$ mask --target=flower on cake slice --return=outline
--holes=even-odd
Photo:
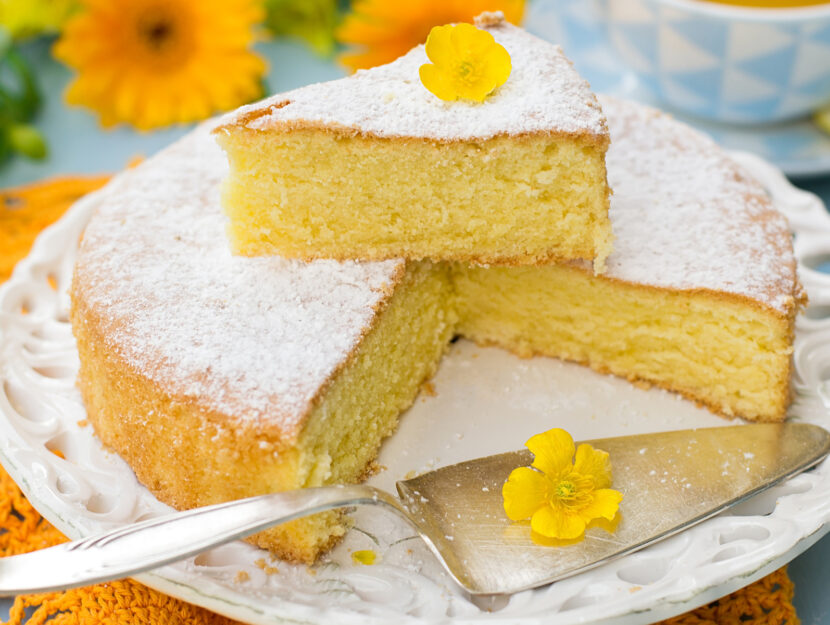
[[[434,27],[429,34],[425,47],[426,54],[432,63],[421,65],[419,72],[421,81],[428,90],[442,100],[453,101],[460,98],[480,102],[508,79],[512,69],[510,55],[504,47],[496,42],[492,34],[467,23]]]

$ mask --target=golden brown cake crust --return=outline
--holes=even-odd
[[[73,298],[71,319],[81,362],[78,381],[86,406],[89,420],[104,445],[114,450],[130,465],[139,481],[161,501],[180,510],[291,488],[296,455],[285,449],[281,432],[274,437],[267,432],[255,432],[248,428],[233,427],[234,417],[206,410],[187,398],[174,398],[163,388],[138,372],[109,346],[96,316],[84,306],[82,297]],[[256,545],[268,548],[283,559],[296,562],[313,562],[319,550],[310,551],[292,536],[295,528],[287,524],[252,536],[248,540]],[[326,549],[339,539],[333,534]],[[332,514],[329,518],[333,523],[338,515]]]
[[[542,255],[511,256],[507,257],[481,254],[471,255],[456,254],[457,262],[462,262],[470,264],[485,266],[494,265],[510,267],[531,266],[566,263],[572,262],[572,259],[561,257],[553,253]],[[243,255],[253,258],[274,254],[272,247],[265,244],[261,247],[249,246]],[[339,257],[332,254],[327,255],[304,255],[291,257],[303,262],[309,262],[331,258],[341,261],[349,261],[348,256]],[[377,259],[367,252],[365,262],[379,262],[387,259],[385,254],[379,254]],[[437,262],[442,262],[435,259],[425,259]]]
[[[252,128],[253,123],[269,114],[272,110],[282,108],[290,104],[291,100],[286,100],[261,110],[250,111],[240,115],[239,119],[221,124],[214,130],[215,134],[230,132],[242,132],[254,135],[267,132],[274,137],[283,132],[291,132],[299,130],[312,130],[333,135],[339,138],[346,138],[358,136],[369,137],[375,140],[392,142],[402,145],[413,141],[424,142],[436,145],[450,145],[460,143],[467,140],[436,137],[386,136],[337,123],[328,123],[305,119],[281,121],[273,124],[267,129]],[[611,142],[607,134],[598,134],[586,131],[567,131],[545,130],[529,132],[497,132],[485,138],[472,139],[477,142],[500,137],[509,137],[518,141],[530,138],[544,137],[559,138],[577,141],[583,145],[605,150]]]

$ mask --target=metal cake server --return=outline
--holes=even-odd
[[[615,489],[624,493],[619,520],[612,534],[598,527],[589,529],[584,540],[573,544],[545,545],[532,542],[529,524],[509,522],[503,511],[501,488],[512,469],[532,463],[532,455],[526,450],[486,457],[442,468],[396,484],[401,499],[367,485],[331,486],[264,495],[163,516],[101,534],[32,553],[0,559],[0,595],[11,595],[67,588],[129,576],[179,560],[283,522],[328,509],[360,505],[378,505],[394,511],[409,521],[459,586],[474,595],[507,594],[548,584],[644,547],[702,521],[820,462],[830,451],[830,432],[804,423],[742,425],[602,439],[587,441],[610,454]]]

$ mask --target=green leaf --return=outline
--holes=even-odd
[[[10,158],[12,154],[12,149],[10,145],[7,137],[5,131],[0,131],[0,163],[4,162]]]
[[[41,98],[32,70],[26,60],[21,56],[14,45],[6,49],[6,54],[0,58],[0,117],[13,121],[24,122],[32,119],[40,106]]]
[[[17,72],[21,83],[22,91],[20,98],[20,103],[28,117],[24,117],[24,119],[30,119],[39,108],[41,103],[41,97],[30,66],[14,48],[9,52],[8,59]]]

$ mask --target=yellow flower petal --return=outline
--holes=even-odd
[[[434,65],[440,67],[450,67],[457,55],[452,35],[454,27],[451,25],[439,26],[432,29],[429,34],[425,46],[425,52]]]
[[[490,90],[485,87],[479,82],[471,85],[459,84],[454,85],[455,92],[458,98],[479,102],[483,102]]]
[[[484,74],[492,85],[490,88],[491,91],[505,83],[509,77],[512,71],[511,57],[507,51],[503,46],[497,44],[488,50],[484,59],[486,69]]]
[[[354,563],[365,565],[374,565],[377,559],[377,554],[372,550],[359,550],[352,553],[352,559]]]
[[[574,443],[572,437],[564,429],[555,428],[543,433],[533,436],[526,442],[526,446],[535,456],[532,466],[552,477],[571,465],[574,454]]]
[[[458,94],[454,86],[446,73],[441,71],[437,65],[425,64],[419,68],[419,74],[421,81],[426,88],[440,99],[447,101],[453,101],[457,99]]]
[[[595,450],[590,444],[581,444],[577,450],[574,465],[574,471],[580,474],[585,475],[592,476],[594,480],[594,488],[600,489],[607,488],[611,485],[611,468],[608,453],[600,450]]]
[[[504,500],[504,508],[507,515],[511,520],[523,520],[531,517],[536,510],[547,504],[550,482],[544,475],[528,467],[520,467],[511,472],[510,476],[503,486],[502,493]]]
[[[543,536],[560,539],[573,539],[583,535],[587,523],[578,515],[563,508],[556,509],[550,506],[545,506],[534,513],[531,519],[531,527],[533,531]]]
[[[602,517],[610,521],[616,516],[621,501],[623,497],[622,493],[612,489],[604,489],[594,490],[591,502],[585,507],[578,512],[585,522],[589,522],[594,519]]]
[[[482,29],[479,29],[468,23],[461,23],[451,27],[450,38],[455,57],[460,57],[464,59],[473,59],[481,57],[485,55],[489,47],[497,45],[492,34]]]

